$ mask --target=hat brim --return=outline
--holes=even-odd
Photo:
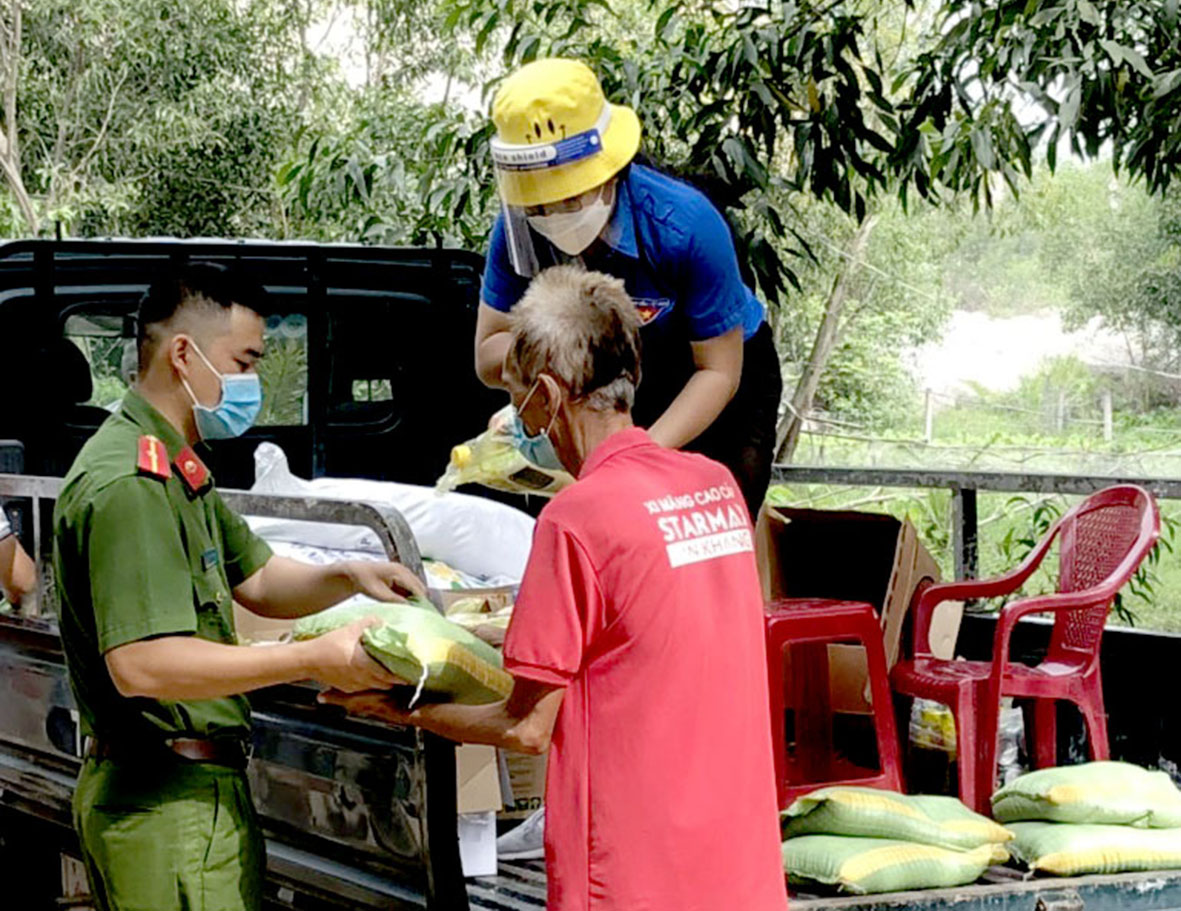
[[[611,104],[611,119],[603,135],[601,150],[592,156],[579,161],[553,168],[524,171],[498,171],[498,181],[501,198],[506,204],[523,208],[549,204],[581,195],[605,183],[622,170],[635,156],[639,148],[642,127],[633,108]]]

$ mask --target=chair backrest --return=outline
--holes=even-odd
[[[1059,528],[1059,592],[1078,592],[1113,581],[1115,591],[1128,581],[1155,544],[1159,533],[1159,512],[1153,497],[1141,488],[1130,484],[1111,487],[1092,495],[1069,511],[1061,520]],[[1102,604],[1087,608],[1057,612],[1051,642],[1051,654],[1058,651],[1085,652],[1097,651],[1111,603],[1110,599]]]

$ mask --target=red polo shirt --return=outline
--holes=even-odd
[[[641,429],[629,429],[612,435],[592,453],[575,483],[543,509],[505,645],[505,667],[515,676],[566,687],[548,762],[545,835],[550,911],[781,911],[786,907],[771,749],[761,596],[753,549],[753,529],[736,482],[726,468],[706,458],[661,448]]]

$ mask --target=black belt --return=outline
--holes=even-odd
[[[251,753],[249,741],[233,738],[209,739],[179,737],[156,741],[140,741],[136,743],[103,740],[91,737],[86,741],[86,757],[101,760],[110,760],[127,763],[148,761],[160,757],[161,751],[168,756],[182,761],[222,765],[241,770],[246,768]]]

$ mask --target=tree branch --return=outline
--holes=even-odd
[[[61,175],[64,165],[67,137],[72,125],[71,119],[79,84],[84,67],[83,45],[79,42],[72,61],[71,75],[65,98],[57,117],[58,129],[49,174],[49,186],[46,202],[46,212],[52,211],[57,203]]]
[[[826,366],[837,341],[839,324],[851,284],[860,268],[865,248],[877,222],[877,216],[871,216],[862,222],[850,243],[846,264],[834,281],[813,345],[809,359],[798,382],[786,415],[781,423],[777,437],[776,455],[778,461],[790,461],[798,442],[804,419],[811,410],[815,394]]]
[[[107,134],[121,90],[128,77],[128,68],[124,66],[120,76],[111,93],[110,100],[102,123],[99,132],[87,153],[83,156],[82,160],[71,171],[71,185],[78,180],[100,147]]]

